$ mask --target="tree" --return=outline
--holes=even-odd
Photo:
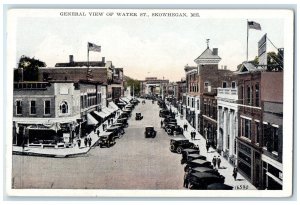
[[[46,65],[46,63],[37,59],[28,57],[23,55],[20,59],[18,65],[18,69],[23,69],[23,81],[37,81],[38,79],[38,68],[41,67],[45,67]]]
[[[133,87],[134,89],[134,93],[135,95],[139,95],[140,93],[140,81],[135,79],[129,78],[131,77],[126,76],[125,79],[125,83],[127,87],[131,87],[131,95],[133,95]]]

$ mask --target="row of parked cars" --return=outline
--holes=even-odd
[[[234,187],[224,184],[225,177],[220,174],[213,166],[210,161],[207,161],[206,156],[200,155],[200,151],[198,147],[183,136],[180,137],[177,137],[170,140],[170,148],[171,152],[177,153],[182,155],[181,164],[185,165],[183,170],[186,172],[186,176],[185,181],[186,179],[187,188],[191,189],[204,190],[230,190]]]
[[[183,134],[183,128],[178,125],[176,120],[175,115],[171,110],[165,109],[161,109],[159,112],[159,116],[163,118],[163,124],[162,124],[164,129],[167,133],[168,135],[172,135]]]
[[[108,148],[112,146],[116,143],[116,139],[120,138],[121,136],[125,134],[125,128],[129,127],[128,120],[131,116],[132,111],[139,102],[140,101],[136,99],[132,99],[123,109],[121,114],[119,116],[115,123],[113,124],[109,127],[102,133],[100,133],[99,138],[100,136],[99,142],[99,146],[102,147],[106,147]]]

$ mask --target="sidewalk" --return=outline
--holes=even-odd
[[[187,131],[184,131],[184,136],[188,139],[195,144],[199,146],[200,152],[200,154],[207,157],[207,161],[213,162],[212,161],[213,157],[216,156],[216,157],[220,156],[221,160],[221,168],[218,170],[220,174],[224,176],[225,178],[225,184],[235,187],[232,189],[255,190],[256,190],[256,187],[246,180],[243,176],[238,173],[236,182],[232,176],[233,172],[233,168],[235,168],[223,157],[214,149],[210,146],[208,153],[206,150],[206,142],[203,136],[198,133],[188,122],[185,118],[181,119],[179,114],[177,117],[176,115],[177,123],[177,124],[183,127],[184,123],[187,123],[188,127]],[[190,133],[194,130],[196,131],[196,135],[195,140],[191,141],[191,137]],[[172,111],[176,113],[177,113],[177,109],[175,107],[171,106]],[[167,105],[169,110],[170,108],[171,107]]]
[[[97,126],[96,132],[93,131],[88,135],[86,137],[91,137],[92,141],[91,147],[85,146],[84,141],[85,137],[84,137],[80,139],[81,141],[81,145],[79,148],[77,143],[77,139],[74,140],[76,141],[72,144],[75,146],[68,148],[51,148],[31,147],[25,147],[23,151],[21,146],[13,146],[12,151],[13,149],[13,154],[22,155],[38,156],[49,157],[55,157],[60,158],[73,156],[87,154],[90,150],[90,149],[94,147],[97,142],[98,142],[99,138],[97,135],[97,130],[99,130],[101,134],[103,131],[103,126],[101,125],[106,124],[108,128],[112,125],[108,126],[108,121],[105,121],[105,122],[98,127]],[[115,123],[118,117],[117,115],[113,120]]]

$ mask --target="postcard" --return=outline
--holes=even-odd
[[[21,196],[162,197],[288,197],[292,195],[293,175],[293,127],[294,11],[286,9],[206,9],[12,9],[7,10],[6,51],[6,139],[6,193],[10,196]]]

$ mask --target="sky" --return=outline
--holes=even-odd
[[[102,52],[90,52],[90,61],[101,60],[103,56],[108,61],[112,61],[114,66],[124,68],[124,75],[137,79],[142,80],[146,77],[155,77],[168,79],[172,81],[177,81],[184,77],[184,65],[195,66],[194,60],[207,48],[206,39],[210,39],[210,48],[218,48],[221,59],[219,66],[224,65],[231,70],[236,70],[238,64],[246,60],[247,26],[247,19],[238,17],[228,18],[218,17],[217,12],[212,13],[213,18],[200,18],[162,17],[136,18],[132,17],[117,17],[113,18],[105,17],[63,17],[59,15],[45,15],[37,17],[30,15],[23,16],[17,19],[16,30],[16,65],[20,57],[24,55],[44,61],[49,67],[53,67],[57,62],[68,62],[70,55],[74,55],[74,61],[87,61],[87,41],[101,46]],[[284,20],[279,18],[271,18],[267,16],[263,18],[249,18],[249,21],[254,21],[260,23],[262,31],[249,29],[249,61],[257,55],[257,43],[265,33],[277,48],[284,47]],[[271,51],[275,49],[269,42],[266,50]]]

